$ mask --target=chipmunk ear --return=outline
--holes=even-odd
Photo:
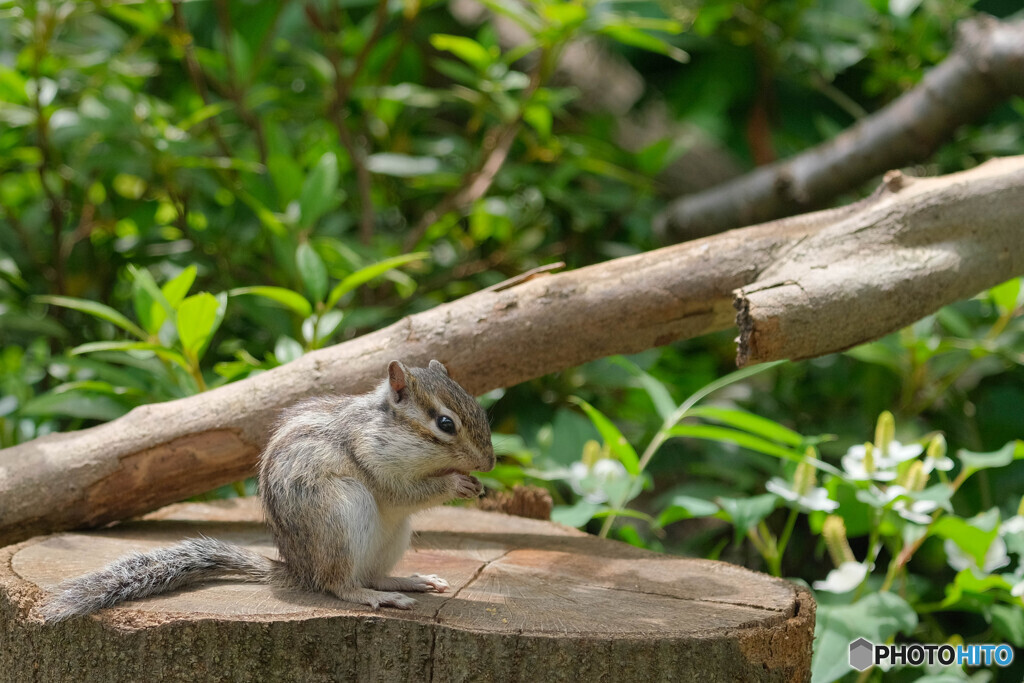
[[[408,387],[408,370],[402,363],[396,360],[389,363],[388,368],[389,383],[393,399],[397,402],[401,401],[403,397],[403,391]]]
[[[428,369],[444,372],[445,376],[449,374],[447,369],[445,365],[440,362],[436,360],[431,360],[428,365]]]

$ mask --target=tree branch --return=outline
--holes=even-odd
[[[667,241],[680,241],[713,234],[736,227],[805,211],[824,205],[838,194],[852,190],[889,169],[925,160],[960,126],[975,120],[1012,94],[1024,95],[1024,22],[1001,22],[985,15],[960,24],[957,46],[947,59],[930,71],[918,86],[833,139],[785,161],[762,167],[712,189],[672,201],[659,217],[657,229]]]
[[[483,291],[404,319],[384,329],[304,356],[282,367],[189,398],[137,408],[120,419],[79,432],[50,435],[0,452],[0,545],[47,531],[98,525],[136,515],[249,475],[278,411],[311,394],[363,392],[378,382],[388,361],[397,357],[416,365],[436,357],[473,394],[511,385],[615,353],[632,353],[733,326],[733,292],[749,303],[740,320],[749,338],[740,340],[742,362],[833,352],[894,330],[945,305],[1024,272],[1024,156],[994,161],[962,174],[903,183],[892,178],[880,193],[837,222],[830,211],[760,225],[559,274],[543,275],[499,291]]]
[[[415,247],[433,224],[448,212],[464,209],[485,195],[504,164],[521,128],[523,110],[544,79],[550,67],[548,54],[542,51],[531,73],[529,84],[520,97],[520,106],[514,117],[493,127],[484,137],[482,160],[477,168],[465,174],[459,186],[440,200],[436,206],[424,213],[404,241],[403,247],[407,252]]]
[[[330,22],[319,14],[312,3],[308,3],[305,9],[308,21],[321,35],[325,45],[325,52],[334,72],[334,93],[328,104],[328,114],[338,133],[340,143],[345,149],[356,173],[357,189],[360,199],[360,211],[359,234],[361,243],[369,245],[373,236],[375,219],[372,198],[372,180],[366,161],[368,154],[362,136],[353,136],[346,123],[345,109],[348,104],[352,89],[365,66],[372,49],[382,36],[388,17],[387,10],[388,0],[379,0],[375,15],[374,28],[356,58],[352,73],[348,76],[344,75],[343,56],[333,38],[333,18]]]
[[[222,94],[235,103],[238,115],[254,134],[257,150],[261,163],[265,166],[267,162],[268,151],[262,123],[258,116],[247,107],[245,100],[245,86],[239,79],[235,62],[232,42],[234,33],[229,4],[226,0],[217,0],[216,7],[221,32],[224,42],[224,52],[227,75],[227,81],[224,85],[225,90]]]
[[[179,34],[183,47],[183,59],[187,73],[196,91],[205,105],[209,105],[211,100],[202,68],[195,54],[194,40],[180,7],[182,0],[172,0],[171,5],[173,22]],[[222,133],[216,117],[210,117],[206,122],[222,155],[229,158],[234,156]]]
[[[928,315],[947,303],[960,300],[1024,272],[1024,172],[1020,157],[992,161],[973,170],[932,179],[907,178],[895,170],[886,175],[885,185],[860,210],[800,241],[753,282],[736,291],[739,366],[784,358],[803,359],[840,351],[887,334]]]

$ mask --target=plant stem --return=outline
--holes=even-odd
[[[689,410],[702,399],[721,388],[733,383],[750,377],[782,364],[787,361],[774,361],[744,368],[718,379],[695,392],[682,403],[664,421],[661,427],[643,453],[638,462],[638,478],[662,444],[671,437],[669,430],[685,417]],[[613,511],[605,518],[598,536],[606,539],[616,516]],[[626,500],[621,500],[612,509],[620,509],[625,505]]]
[[[777,570],[774,574],[776,576],[781,576],[781,561],[787,546],[795,527],[795,524],[799,515],[799,510],[792,507],[786,522],[777,544],[778,565]]]

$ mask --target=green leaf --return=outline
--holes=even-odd
[[[613,515],[617,517],[627,517],[642,520],[653,526],[657,524],[656,520],[651,516],[640,511],[627,508],[618,508],[614,509],[608,508],[596,512],[593,516],[596,519],[601,519]]]
[[[228,296],[252,295],[261,297],[278,303],[291,310],[304,318],[309,317],[312,313],[312,307],[309,301],[302,295],[292,290],[283,287],[265,286],[253,286],[232,289],[228,291]]]
[[[696,417],[720,422],[760,437],[796,448],[801,447],[805,441],[802,435],[773,421],[742,410],[704,406],[692,408],[688,413],[688,417]]]
[[[695,392],[682,403],[674,414],[674,423],[686,416],[691,408],[702,399],[720,389],[771,369],[788,361],[782,360],[749,366],[733,372],[710,383]]]
[[[998,534],[998,524],[995,524],[991,530],[986,531],[979,528],[958,517],[948,515],[939,518],[930,526],[929,533],[938,537],[951,540],[965,553],[975,559],[978,567],[983,567],[985,563],[985,557],[992,542]]]
[[[183,300],[177,309],[176,322],[179,338],[187,356],[198,361],[218,328],[223,315],[223,302],[213,295],[207,292],[201,292]]]
[[[714,515],[719,512],[719,506],[714,502],[700,498],[684,495],[675,495],[658,517],[658,526],[664,526],[680,520]]]
[[[100,303],[71,297],[42,295],[33,298],[38,301],[79,311],[111,323],[135,336],[140,339],[147,339],[147,333],[115,309]]]
[[[293,338],[286,336],[280,336],[275,344],[274,355],[278,362],[282,365],[297,359],[303,355],[303,349],[301,344]]]
[[[445,34],[434,34],[430,36],[430,44],[437,50],[450,52],[483,73],[494,62],[498,55],[492,53],[478,42],[468,37]]]
[[[742,537],[748,530],[756,525],[773,512],[779,502],[778,496],[768,493],[744,498],[717,498],[716,502],[721,508],[720,516],[729,521],[735,526],[737,539]]]
[[[979,595],[988,591],[996,589],[1001,589],[1008,592],[1012,589],[1013,585],[1000,575],[987,575],[976,573],[973,567],[959,571],[953,582],[961,588],[962,593]]]
[[[137,318],[150,337],[154,337],[159,333],[160,329],[167,317],[165,310],[153,297],[150,291],[141,284],[137,278],[133,283],[133,305]]]
[[[507,0],[481,0],[481,4],[485,6],[493,12],[506,17],[514,21],[529,32],[530,34],[534,34],[541,29],[541,25],[537,17],[527,9],[530,5],[522,5],[518,3],[507,2]]]
[[[197,267],[193,264],[184,269],[175,277],[164,284],[161,290],[170,306],[174,309],[181,303],[194,283],[197,273]]]
[[[623,357],[618,356],[610,359],[614,363],[625,369],[639,379],[641,385],[647,393],[660,417],[666,421],[675,411],[677,406],[665,386],[634,363]]]
[[[177,127],[183,131],[187,131],[194,126],[208,119],[216,116],[233,107],[232,103],[228,101],[221,101],[212,103],[201,107],[193,112],[180,122]]]
[[[598,32],[620,43],[663,55],[683,64],[689,60],[689,55],[683,50],[655,36],[628,25],[620,24],[613,24],[604,27]]]
[[[573,3],[564,2],[562,3],[542,3],[538,5],[539,13],[553,26],[560,29],[572,29],[582,23],[587,17],[587,11],[586,7]]]
[[[290,202],[299,198],[303,189],[303,173],[300,165],[293,157],[287,154],[279,153],[270,155],[267,162],[268,171],[276,189],[281,205],[287,206]]]
[[[434,174],[440,171],[441,167],[440,161],[436,157],[420,156],[413,156],[395,153],[379,153],[368,156],[366,164],[367,170],[377,174],[398,177],[414,177]]]
[[[547,106],[540,104],[531,104],[524,109],[522,116],[523,120],[537,131],[543,141],[549,140],[551,135],[553,119],[551,110]]]
[[[1019,648],[1024,648],[1024,611],[1019,606],[993,605],[991,611],[992,625],[997,634],[1001,635],[1004,639]]]
[[[271,211],[260,201],[248,192],[240,188],[235,188],[235,194],[240,200],[252,209],[263,226],[267,228],[274,235],[280,237],[284,237],[288,235],[288,229],[278,216]]]
[[[1007,315],[1011,313],[1015,310],[1021,289],[1022,278],[1017,277],[1010,280],[990,289],[988,293],[990,298],[997,307],[1001,315]]]
[[[967,478],[980,470],[994,468],[1004,467],[1015,460],[1024,458],[1024,441],[1010,441],[997,451],[985,453],[978,453],[965,450],[958,450],[957,456],[963,465]]]
[[[49,392],[35,397],[21,407],[20,414],[27,416],[50,416],[57,415],[85,419],[108,421],[118,418],[127,413],[133,407],[109,395],[80,391],[65,391],[63,392]]]
[[[788,460],[796,462],[803,462],[805,455],[801,452],[745,432],[711,425],[688,424],[675,426],[667,431],[670,436],[706,439],[734,444],[747,449]]]
[[[174,315],[174,308],[167,299],[165,294],[157,285],[155,280],[147,269],[128,264],[128,270],[132,277],[133,285],[133,302],[137,316],[145,329],[154,337],[159,333],[161,328],[168,317]]]
[[[187,371],[190,366],[182,354],[158,344],[146,342],[120,341],[110,341],[108,342],[93,342],[80,345],[70,350],[68,354],[75,355],[114,351],[118,352],[139,351],[145,351],[150,352],[160,358],[174,363]]]
[[[315,331],[315,337],[311,341],[319,348],[320,343],[330,338],[338,329],[344,318],[343,312],[339,310],[327,310],[316,320]]]
[[[357,287],[389,271],[411,262],[422,260],[429,257],[429,252],[417,252],[389,258],[364,267],[347,276],[332,289],[326,303],[326,308],[331,309],[335,307],[342,296],[353,290]]]
[[[311,228],[322,215],[336,206],[338,202],[337,190],[339,177],[337,156],[333,153],[329,152],[322,155],[304,182],[299,200],[300,212],[300,225],[304,228]]]
[[[913,608],[902,597],[890,592],[877,592],[866,595],[855,603],[847,605],[818,604],[815,633],[815,645],[812,661],[812,683],[831,683],[853,671],[849,665],[849,644],[861,636],[874,643],[885,643],[898,632],[910,635],[917,626],[918,618]]]
[[[616,426],[602,413],[585,401],[576,397],[569,397],[570,401],[578,405],[583,409],[610,449],[612,454],[619,460],[630,474],[635,476],[639,474],[639,459],[635,450]]]
[[[320,256],[308,242],[303,242],[298,247],[296,253],[296,263],[299,273],[310,299],[315,302],[322,302],[327,292],[328,282],[328,276],[326,267]]]
[[[582,499],[570,507],[565,505],[554,506],[551,513],[551,520],[572,527],[582,527],[588,523],[598,512],[607,509],[604,505],[588,502]]]

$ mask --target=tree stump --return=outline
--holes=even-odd
[[[809,679],[815,605],[808,592],[787,582],[723,563],[665,556],[589,536],[554,523],[465,508],[438,508],[415,517],[417,536],[395,573],[436,573],[452,584],[448,593],[415,595],[419,603],[411,610],[384,609],[377,612],[327,596],[226,579],[118,606],[86,618],[45,626],[31,609],[58,582],[101,567],[129,551],[151,549],[199,534],[238,543],[271,555],[275,552],[254,499],[174,505],[140,520],[98,531],[65,533],[35,538],[0,550],[0,678],[15,681],[149,681],[154,680],[437,681],[803,681]]]

